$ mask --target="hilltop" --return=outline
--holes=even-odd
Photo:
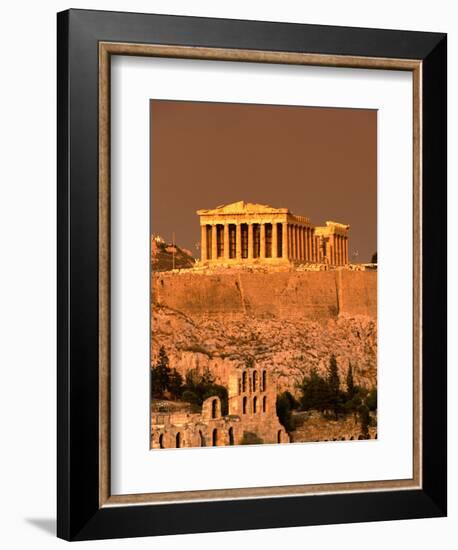
[[[191,251],[180,247],[176,244],[166,242],[163,238],[158,235],[153,235],[151,238],[151,267],[153,272],[159,272],[170,271],[173,269],[186,269],[193,268],[195,264],[195,260],[192,255]]]

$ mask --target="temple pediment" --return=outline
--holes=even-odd
[[[288,208],[274,208],[268,205],[246,202],[242,200],[233,203],[220,205],[213,209],[202,209],[197,211],[197,215],[215,215],[248,214],[265,214],[284,213],[288,213]]]

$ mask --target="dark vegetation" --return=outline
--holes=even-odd
[[[258,434],[252,432],[244,431],[242,439],[240,443],[242,445],[248,445],[263,444],[264,440],[257,435]]]
[[[302,383],[299,387],[301,394],[299,401],[295,399],[290,392],[285,392],[277,396],[277,414],[281,423],[289,433],[295,429],[292,410],[306,411],[317,410],[326,418],[338,420],[352,414],[360,424],[360,439],[369,439],[369,428],[372,422],[371,412],[377,411],[377,391],[374,387],[371,391],[354,383],[352,364],[349,365],[345,382],[345,390],[341,388],[336,357],[332,355],[330,359],[327,371],[325,376],[320,375],[316,369],[312,369],[309,375],[304,378]]]
[[[169,359],[164,347],[160,347],[159,356],[156,364],[151,367],[151,395],[152,399],[167,399],[184,401],[190,403],[196,409],[201,408],[204,400],[212,396],[218,396],[221,401],[221,411],[223,416],[228,414],[228,396],[227,389],[223,386],[216,384],[214,378],[211,373],[207,370],[201,373],[195,369],[188,370],[184,380],[180,373],[169,366]]]

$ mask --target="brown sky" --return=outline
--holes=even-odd
[[[171,241],[173,231],[178,245],[189,249],[197,256],[195,244],[200,240],[199,222],[196,210],[242,200],[279,207],[288,207],[293,213],[310,217],[313,224],[320,225],[329,220],[351,224],[349,254],[359,251],[358,261],[369,261],[376,249],[377,205],[376,201],[377,189],[377,114],[375,110],[300,107],[151,100],[151,231]]]

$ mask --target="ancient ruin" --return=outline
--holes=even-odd
[[[274,378],[267,370],[250,367],[238,367],[230,372],[228,382],[228,414],[223,416],[221,412],[221,399],[215,395],[204,400],[201,412],[191,412],[190,408],[185,406],[178,410],[172,404],[164,402],[153,403],[151,430],[151,448],[156,449],[234,445],[256,443],[289,443],[289,436],[279,421],[276,412],[276,404],[277,386]]]
[[[299,264],[303,263],[326,264],[330,266],[343,266],[348,264],[348,235],[350,226],[332,221],[327,221],[324,227],[313,226],[309,218],[293,214],[286,208],[274,208],[270,206],[239,201],[234,203],[219,206],[209,210],[203,209],[196,211],[200,218],[201,234],[201,261],[206,264],[222,264],[256,263],[277,264],[285,263]]]

